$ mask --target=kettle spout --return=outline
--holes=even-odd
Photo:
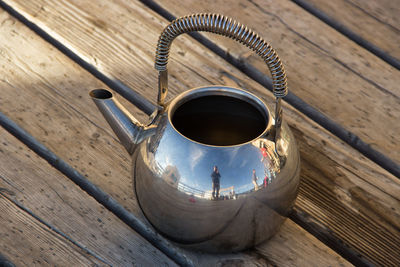
[[[134,151],[138,144],[155,133],[156,128],[154,125],[148,126],[144,126],[136,119],[115,99],[110,91],[103,89],[95,89],[90,92],[90,95],[98,108],[118,138],[129,154],[133,154]]]

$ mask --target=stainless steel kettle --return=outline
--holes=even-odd
[[[196,14],[177,19],[167,26],[162,33],[157,46],[155,67],[159,72],[158,108],[152,116],[150,125],[142,125],[117,102],[109,91],[98,89],[91,91],[90,95],[122,143],[133,159],[133,175],[137,199],[144,214],[148,220],[158,231],[171,240],[188,247],[212,252],[237,251],[253,246],[269,238],[276,233],[294,203],[298,191],[300,166],[299,155],[293,136],[286,123],[282,122],[281,100],[287,93],[286,75],[279,57],[271,46],[251,30],[230,18],[215,14]],[[266,63],[272,75],[273,85],[273,92],[277,99],[274,116],[263,101],[251,93],[240,89],[218,85],[196,88],[184,92],[168,103],[165,102],[168,89],[167,74],[167,65],[171,43],[178,35],[194,31],[207,31],[227,36],[244,44],[257,53]]]

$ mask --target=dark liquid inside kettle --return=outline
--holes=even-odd
[[[200,97],[187,101],[176,109],[172,116],[172,123],[177,131],[188,138],[198,142],[210,145],[225,146],[241,144],[253,140],[262,134],[266,128],[267,124],[267,118],[253,105],[243,100],[228,96],[211,95]]]

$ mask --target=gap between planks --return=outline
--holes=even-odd
[[[95,77],[103,82],[108,86],[117,92],[126,99],[132,103],[149,116],[155,109],[157,107],[141,95],[127,86],[119,80],[111,78],[107,74],[100,71],[94,66],[72,51],[56,39],[26,18],[4,2],[0,0],[0,7],[2,8],[25,25],[36,33],[45,40],[51,44],[68,57],[90,73]]]
[[[3,192],[6,191],[1,188],[0,189],[0,197],[2,197],[12,203],[19,209],[38,222],[46,227],[51,231],[58,235],[62,238],[65,239],[82,250],[86,253],[92,256],[98,260],[109,266],[113,265],[111,264],[89,249],[79,243],[72,238],[55,227],[27,208],[19,202],[17,200],[13,199]],[[1,254],[0,256],[0,264],[1,262]]]
[[[13,258],[14,262],[20,266],[50,265],[53,261],[62,266],[66,266],[69,264],[73,266],[112,266],[99,260],[86,252],[76,248],[66,240],[60,237],[41,223],[15,205],[15,203],[0,193],[0,209],[2,212],[0,215],[0,221],[2,241],[1,247],[8,256]],[[0,257],[0,266],[3,267],[2,260]],[[34,248],[32,243],[36,243]],[[58,261],[54,260],[58,257]]]
[[[386,62],[400,71],[400,60],[392,56],[382,49],[362,37],[350,29],[321,10],[316,7],[305,0],[290,0],[295,3],[302,8],[333,28],[337,31],[341,33],[351,40],[372,53]]]

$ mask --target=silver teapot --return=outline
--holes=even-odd
[[[216,14],[197,14],[176,19],[164,29],[157,44],[155,67],[159,71],[158,82],[159,86],[158,107],[150,118],[150,124],[142,125],[120,105],[108,90],[98,89],[89,92],[92,98],[133,160],[132,172],[137,200],[145,216],[158,232],[177,243],[190,248],[213,252],[239,251],[263,242],[276,233],[292,207],[298,192],[300,164],[299,155],[294,138],[286,123],[282,121],[281,98],[287,94],[286,74],[278,56],[271,46],[251,30],[230,18]],[[274,116],[260,98],[244,90],[219,85],[202,87],[185,91],[169,102],[165,101],[168,90],[167,67],[170,46],[175,37],[181,34],[195,31],[208,31],[229,37],[242,43],[257,53],[265,62],[271,72],[276,103]]]

